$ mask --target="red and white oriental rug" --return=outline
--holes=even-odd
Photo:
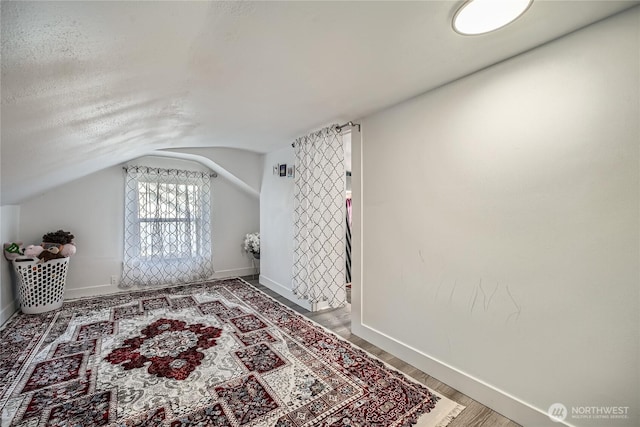
[[[226,280],[67,302],[62,309],[39,315],[16,315],[0,332],[0,406],[3,426],[279,426],[430,426],[445,426],[464,408],[453,401],[440,397],[335,335],[279,303],[240,279]]]

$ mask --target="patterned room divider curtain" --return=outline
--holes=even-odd
[[[346,283],[350,284],[352,282],[351,269],[351,242],[352,210],[352,199],[349,197],[347,197],[346,202],[346,219],[345,217],[346,239],[345,245],[346,251],[345,250],[346,258],[345,263],[346,271]]]
[[[298,139],[294,142],[295,152],[294,204],[294,243],[293,292],[299,297],[313,303],[327,301],[330,307],[338,307],[346,304],[345,277],[345,161],[343,139],[333,126]]]
[[[121,286],[125,287],[184,283],[209,278],[213,272],[211,248],[210,214],[211,194],[211,179],[209,173],[170,169],[163,169],[136,166],[127,168],[125,194],[125,230],[123,270]]]

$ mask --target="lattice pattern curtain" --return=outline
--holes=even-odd
[[[352,283],[351,268],[351,227],[352,223],[351,219],[352,215],[352,201],[350,197],[346,199],[346,214],[345,218],[346,238],[345,246],[346,248],[345,254],[346,254],[345,264],[346,272],[346,283]]]
[[[211,187],[210,175],[206,173],[181,170],[150,168],[137,166],[127,168],[125,195],[125,230],[123,275],[121,281],[123,287],[185,283],[191,281],[209,278],[213,272],[210,223]]]
[[[337,307],[346,304],[345,275],[345,161],[343,139],[333,126],[296,140],[294,144],[296,171],[294,181],[294,245],[293,290],[294,294],[312,303],[327,301],[330,307]]]

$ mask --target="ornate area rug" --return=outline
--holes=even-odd
[[[39,315],[17,315],[0,332],[0,407],[2,411],[2,426],[249,426],[412,426],[444,426],[464,408],[432,392],[342,339],[279,303],[240,279],[226,280],[68,302],[59,310]]]

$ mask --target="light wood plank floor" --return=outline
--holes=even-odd
[[[313,313],[301,307],[258,283],[257,277],[248,276],[243,279],[288,307],[324,326],[364,350],[383,360],[406,374],[422,383],[432,390],[465,406],[465,409],[448,427],[519,427],[520,425],[494,411],[403,361],[368,342],[352,334],[350,328],[350,307],[325,310]]]

